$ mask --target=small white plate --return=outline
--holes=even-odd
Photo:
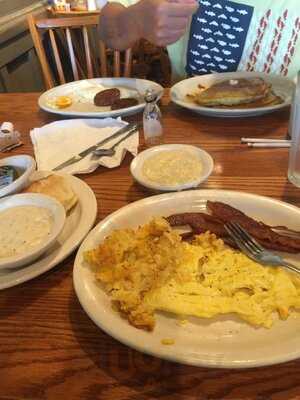
[[[0,197],[6,196],[20,191],[28,184],[29,178],[34,171],[36,166],[35,160],[31,156],[25,155],[17,155],[15,156],[7,157],[0,160],[0,166],[12,166],[24,172],[15,180],[10,184],[0,189]]]
[[[165,145],[155,146],[144,151],[137,155],[132,161],[130,167],[131,173],[137,182],[150,189],[156,191],[179,191],[196,187],[207,179],[211,173],[214,165],[212,157],[205,151],[197,147],[191,145],[173,144],[167,144]],[[156,183],[148,179],[143,173],[143,163],[149,158],[161,152],[169,151],[173,151],[175,150],[179,150],[188,152],[197,157],[198,157],[202,164],[202,171],[198,178],[192,181],[187,182],[183,184],[167,185]]]
[[[40,96],[38,101],[39,107],[48,112],[63,115],[85,117],[96,117],[101,118],[122,116],[135,114],[143,110],[145,106],[144,95],[147,89],[152,89],[159,94],[159,99],[163,93],[163,87],[156,83],[148,80],[131,78],[96,78],[71,82],[63,85],[58,86],[47,91]],[[94,105],[93,100],[95,94],[100,91],[109,88],[119,88],[121,92],[121,97],[133,97],[140,101],[138,105],[117,110],[111,110],[110,107],[98,107]],[[70,106],[62,109],[56,108],[50,104],[57,96],[67,96],[71,97],[73,101]]]
[[[94,192],[91,189],[85,182],[71,175],[60,173],[57,174],[68,180],[68,181],[78,198],[78,203],[70,211],[67,215],[65,224],[63,230],[52,247],[37,260],[23,268],[13,270],[7,269],[0,270],[0,289],[9,288],[30,280],[53,268],[73,252],[91,229],[95,221],[97,213],[97,203]],[[50,174],[45,172],[45,176]],[[38,176],[42,177],[41,172]]]
[[[130,204],[113,213],[103,220],[94,228],[80,247],[75,260],[73,275],[75,291],[83,308],[92,320],[105,332],[126,345],[143,352],[165,359],[198,366],[225,368],[243,368],[270,365],[300,358],[300,313],[292,314],[286,321],[277,320],[271,329],[255,328],[237,318],[233,314],[210,319],[200,318],[188,318],[189,322],[183,326],[178,325],[178,319],[170,314],[156,313],[156,325],[153,332],[148,332],[134,328],[112,308],[111,301],[96,280],[92,270],[83,259],[83,253],[87,250],[94,248],[116,229],[136,228],[156,216],[166,216],[177,213],[192,212],[206,212],[206,200],[221,201],[231,205],[259,220],[271,225],[288,225],[291,229],[300,230],[300,208],[271,198],[241,192],[220,190],[193,190],[184,192],[156,195]],[[285,255],[286,259],[300,266],[300,255]],[[174,339],[174,345],[162,345],[161,340],[165,338]]]
[[[6,210],[13,208],[25,206],[33,206],[47,209],[51,213],[53,220],[50,233],[44,241],[24,253],[13,256],[2,258],[0,258],[0,269],[21,267],[35,260],[51,247],[63,229],[66,217],[65,209],[58,201],[51,197],[40,194],[30,193],[25,193],[23,194],[18,194],[7,197],[0,200],[0,213]]]
[[[187,79],[177,83],[171,89],[171,100],[178,105],[202,115],[217,117],[244,117],[257,116],[273,112],[291,104],[292,97],[295,86],[294,82],[286,77],[253,72],[234,72],[232,73],[223,73],[203,75]],[[200,84],[206,88],[211,86],[219,81],[229,80],[230,79],[253,78],[255,77],[259,77],[271,84],[275,93],[285,100],[282,104],[257,108],[239,109],[235,108],[225,109],[214,107],[204,107],[196,104],[186,98],[187,94],[191,94],[195,92],[199,91],[198,86]]]

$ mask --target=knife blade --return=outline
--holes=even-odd
[[[53,168],[53,171],[56,171],[66,167],[81,160],[89,154],[98,148],[98,147],[103,145],[111,140],[116,138],[121,135],[130,131],[133,131],[138,129],[138,124],[134,123],[131,123],[127,125],[120,129],[112,135],[93,145],[84,150],[78,154],[72,157],[64,162]]]

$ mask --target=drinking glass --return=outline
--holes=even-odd
[[[298,72],[297,78],[297,82],[292,104],[291,109],[290,121],[289,126],[289,130],[291,138],[291,145],[289,153],[288,180],[296,186],[300,188],[300,72]]]

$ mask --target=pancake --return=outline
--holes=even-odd
[[[23,192],[32,193],[38,193],[50,196],[54,198],[62,204],[67,212],[77,203],[78,199],[72,188],[65,178],[58,175],[51,175],[47,177],[34,182],[29,186],[23,190]]]
[[[266,97],[271,92],[271,86],[262,79],[261,78],[243,79],[233,79],[219,82],[195,95],[194,100],[196,103],[202,106],[232,106],[251,103],[255,101]]]
[[[270,92],[264,97],[260,99],[254,101],[250,103],[247,103],[227,106],[223,105],[218,106],[218,108],[229,109],[244,109],[255,108],[273,106],[280,104],[282,104],[284,100],[279,96],[277,96],[274,92]]]

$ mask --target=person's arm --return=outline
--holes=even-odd
[[[101,12],[100,17],[100,37],[106,43],[108,47],[121,50],[131,47],[139,39],[144,38],[156,45],[163,46],[176,42],[184,33],[189,22],[190,17],[198,9],[198,4],[196,0],[140,0],[139,2],[129,7],[125,7],[118,3],[108,3]]]

